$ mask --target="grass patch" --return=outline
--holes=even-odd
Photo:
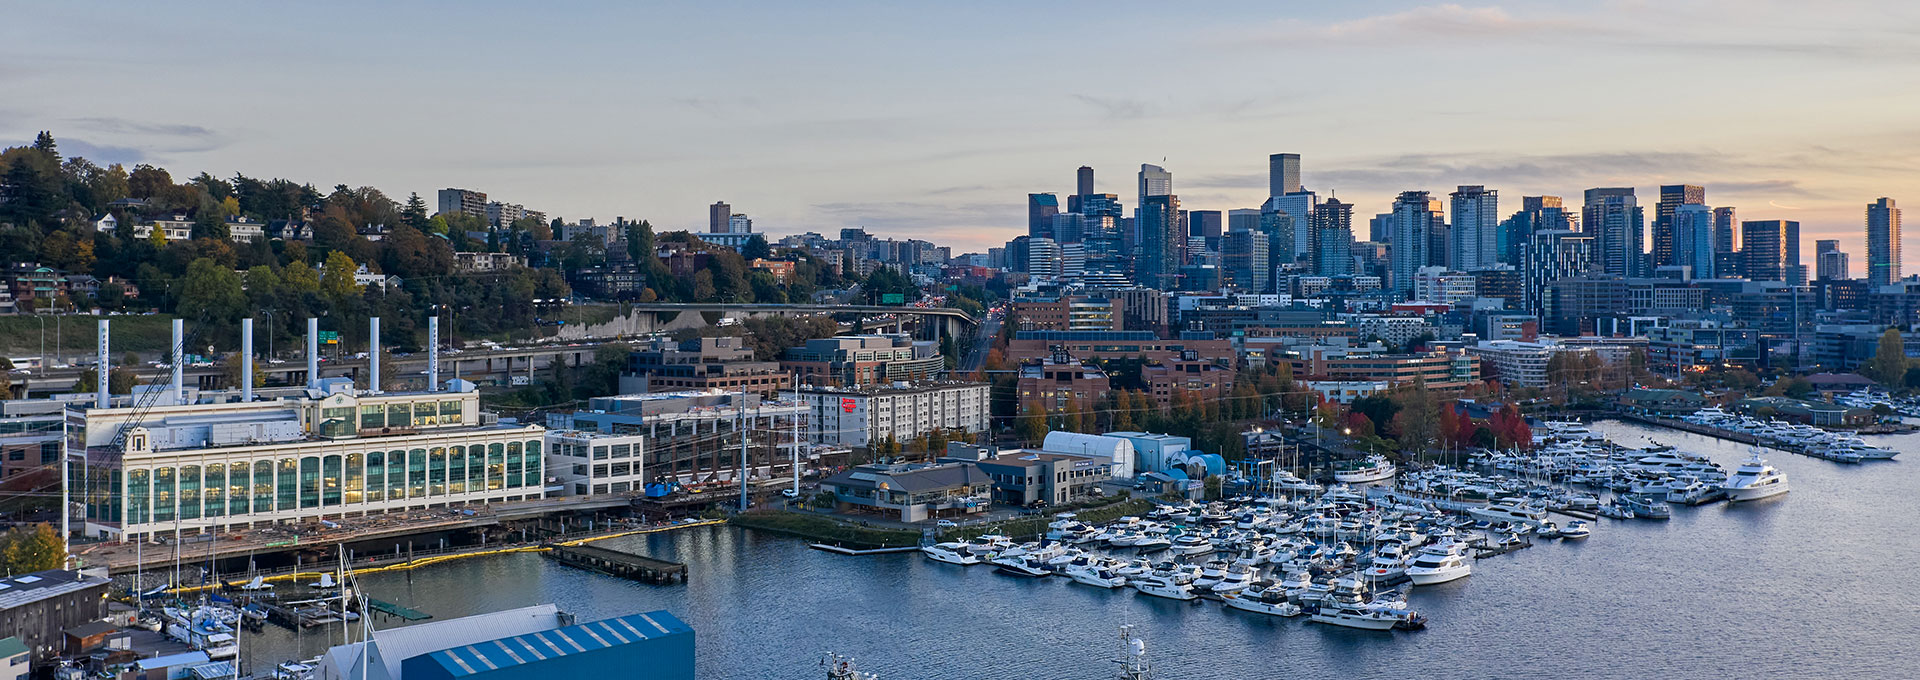
[[[905,547],[919,545],[921,535],[919,531],[867,527],[818,515],[785,511],[769,510],[744,513],[734,516],[729,522],[737,526],[788,534],[815,541],[859,549],[881,547]]]
[[[32,315],[0,316],[0,355],[14,357],[39,355],[41,351],[42,327],[44,322],[46,352],[50,359],[57,354],[70,362],[81,356],[91,359],[95,351],[97,320],[103,318],[111,320],[110,339],[113,362],[118,362],[126,351],[159,354],[170,350],[172,316],[157,315],[114,315],[105,317],[88,315],[47,315],[43,317]],[[203,347],[188,351],[205,351]]]

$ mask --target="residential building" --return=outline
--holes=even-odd
[[[28,493],[45,489],[57,490],[60,481],[59,468],[60,455],[63,448],[65,417],[57,412],[12,416],[0,418],[0,491],[23,495]],[[12,395],[0,394],[1,399]]]
[[[1452,222],[1448,233],[1447,260],[1448,266],[1458,271],[1468,271],[1499,263],[1498,240],[1499,217],[1498,210],[1498,193],[1479,185],[1461,185],[1450,196]]]
[[[932,378],[945,371],[945,358],[939,354],[937,342],[917,341],[906,335],[852,335],[808,340],[804,345],[786,350],[780,362],[782,368],[794,374],[796,380],[803,384],[826,386],[857,386]]]
[[[6,271],[5,288],[20,311],[41,310],[51,310],[59,299],[67,294],[67,277],[59,270],[33,262],[10,264]]]
[[[1681,205],[1705,205],[1705,188],[1697,185],[1662,185],[1660,189],[1660,198],[1656,205],[1656,212],[1653,225],[1651,260],[1652,268],[1674,265],[1690,265],[1678,257],[1678,242],[1682,238],[1674,215]]]
[[[1451,271],[1443,267],[1423,267],[1416,271],[1414,281],[1413,300],[1451,305],[1477,297],[1478,293],[1476,276],[1458,271]]]
[[[1333,197],[1313,207],[1309,224],[1314,233],[1314,245],[1312,258],[1313,272],[1320,276],[1349,276],[1355,274],[1353,250],[1354,240],[1352,229],[1352,204],[1342,202]]]
[[[1550,340],[1534,341],[1497,340],[1480,342],[1466,347],[1466,352],[1478,357],[1487,379],[1496,379],[1510,388],[1541,387],[1547,384],[1547,367],[1553,355],[1562,349],[1558,344]]]
[[[1721,278],[1744,277],[1743,263],[1739,250],[1743,241],[1736,209],[1730,205],[1713,208],[1715,267],[1715,275]]]
[[[235,243],[247,243],[255,239],[262,239],[266,237],[265,224],[251,219],[245,216],[233,216],[225,218],[225,224],[228,234],[228,239]]]
[[[1303,380],[1366,381],[1386,382],[1394,386],[1411,384],[1417,379],[1425,382],[1429,389],[1447,392],[1462,391],[1479,384],[1481,376],[1479,359],[1465,353],[1442,351],[1402,354],[1388,353],[1379,345],[1364,347],[1305,346],[1288,356],[1294,375]]]
[[[1256,230],[1239,229],[1227,232],[1223,240],[1222,253],[1222,268],[1225,284],[1238,290],[1254,292],[1265,292],[1273,289],[1272,269],[1269,265],[1269,239],[1265,234]]]
[[[1401,347],[1424,335],[1433,335],[1435,330],[1433,323],[1423,316],[1366,314],[1355,317],[1353,321],[1353,331],[1356,337],[1363,340],[1377,340],[1390,346]]]
[[[949,456],[941,461],[965,462],[974,465],[992,481],[992,501],[1017,506],[1030,506],[1040,503],[1060,505],[1097,497],[1101,483],[1113,478],[1114,462],[1105,457],[1039,450],[1020,450],[1004,451],[955,443],[949,445]]]
[[[1184,352],[1195,351],[1198,356],[1216,358],[1223,361],[1234,355],[1230,340],[1215,338],[1210,332],[1203,338],[1187,338],[1161,339],[1153,331],[1018,331],[1008,346],[1009,356],[1049,356],[1056,347],[1064,350],[1074,357],[1099,360],[1136,358],[1151,361],[1165,361],[1179,358]]]
[[[1839,250],[1839,240],[1816,240],[1816,264],[1817,280],[1841,280],[1850,278],[1850,270],[1847,253]]]
[[[1521,268],[1523,275],[1523,310],[1531,314],[1544,317],[1549,287],[1554,281],[1583,275],[1590,271],[1595,256],[1595,237],[1589,234],[1564,229],[1534,231]]]
[[[1866,235],[1867,279],[1871,285],[1881,286],[1888,285],[1902,278],[1902,237],[1901,212],[1893,199],[1882,197],[1869,204],[1866,210]]]
[[[189,240],[192,236],[193,221],[184,214],[176,214],[170,216],[158,217],[144,223],[134,225],[132,232],[134,237],[140,239],[149,239],[157,230],[166,241],[172,242]]]
[[[1099,367],[1074,359],[1062,349],[1047,356],[1029,359],[1020,365],[1018,381],[1016,385],[1020,412],[1059,413],[1075,411],[1091,415],[1099,409],[1111,395],[1111,387],[1108,375]]]
[[[451,392],[385,392],[355,389],[349,378],[320,379],[302,396],[271,401],[179,404],[69,405],[66,414],[70,436],[66,455],[86,482],[77,489],[86,508],[84,534],[98,538],[143,539],[184,530],[194,533],[273,525],[323,516],[370,515],[402,510],[542,498],[545,494],[543,428],[481,413],[478,392],[466,381],[450,381]]]
[[[624,393],[719,390],[733,392],[753,392],[768,396],[791,387],[791,376],[777,361],[755,361],[753,349],[740,337],[702,337],[677,343],[655,336],[630,353],[626,368],[620,377],[620,390]]]
[[[484,219],[488,217],[488,198],[486,193],[454,188],[448,188],[437,191],[438,214],[463,214]]]
[[[507,229],[517,222],[528,215],[523,205],[494,201],[486,204],[486,217],[489,223],[496,229]]]
[[[1164,410],[1184,402],[1215,401],[1226,397],[1232,388],[1237,374],[1234,369],[1213,358],[1202,358],[1195,352],[1187,351],[1179,358],[1145,366],[1141,371],[1141,378],[1160,408]]]
[[[709,207],[709,233],[729,233],[731,229],[731,218],[733,214],[730,205],[723,201],[717,201]]]
[[[984,383],[948,381],[927,381],[855,387],[800,386],[790,393],[807,406],[813,425],[810,442],[853,447],[868,447],[883,441],[903,442],[926,435],[936,430],[972,433],[987,432],[990,413],[989,386]]]
[[[1084,295],[1070,295],[1050,298],[1021,298],[1013,302],[1013,316],[1021,330],[1074,331],[1117,331],[1123,329],[1125,314],[1124,302],[1119,299]]]
[[[17,640],[30,652],[33,663],[49,662],[63,652],[63,631],[96,621],[107,616],[108,596],[117,590],[109,579],[83,575],[75,571],[50,570],[9,576],[0,580],[0,636]]]
[[[546,466],[558,495],[577,496],[632,493],[643,491],[648,481],[644,468],[646,456],[646,436],[641,434],[614,434],[568,430],[550,430],[544,434],[548,456]]]
[[[1299,383],[1320,394],[1326,401],[1342,404],[1352,404],[1354,400],[1385,393],[1391,389],[1391,384],[1384,381],[1319,380],[1306,380]]]
[[[454,267],[456,271],[467,272],[486,272],[503,271],[511,268],[527,266],[525,256],[506,253],[454,251]]]
[[[1061,213],[1058,199],[1053,193],[1030,193],[1027,200],[1028,222],[1028,235],[1034,237],[1056,238],[1053,230],[1054,217]]]
[[[1741,252],[1743,257],[1745,277],[1752,281],[1781,281],[1796,285],[1805,285],[1805,275],[1800,258],[1800,222],[1785,220],[1742,222],[1743,241]]]
[[[1665,221],[1669,252],[1667,264],[1689,267],[1693,278],[1716,278],[1716,238],[1712,208],[1698,203],[1686,203],[1669,207],[1663,203],[1660,209],[1666,213],[1659,218]]]
[[[1440,202],[1424,191],[1408,191],[1400,194],[1394,202],[1390,226],[1391,239],[1389,284],[1393,299],[1402,300],[1412,293],[1416,274],[1420,268],[1428,266],[1429,254],[1428,248],[1435,216],[1441,211]]]
[[[1595,237],[1595,268],[1599,273],[1627,277],[1643,275],[1645,250],[1643,245],[1644,211],[1637,205],[1633,187],[1586,189],[1582,220],[1585,232]]]
[[[917,522],[937,517],[953,517],[984,512],[990,507],[994,483],[976,464],[969,462],[947,462],[933,465],[876,464],[862,465],[838,473],[821,482],[821,488],[834,494],[839,503],[895,513],[900,522]]]
[[[1184,258],[1185,237],[1178,220],[1179,202],[1175,195],[1150,195],[1144,197],[1137,214],[1136,221],[1140,236],[1140,254],[1135,279],[1140,284],[1162,290],[1173,290],[1179,288],[1178,273]],[[1146,170],[1142,170],[1143,190],[1147,185]]]

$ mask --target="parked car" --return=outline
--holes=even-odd
[[[947,519],[941,519],[936,522],[936,526],[943,528],[954,528],[960,526],[957,522]]]

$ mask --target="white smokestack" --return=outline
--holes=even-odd
[[[380,383],[380,317],[370,317],[369,362],[369,373],[368,392],[377,393],[381,392]]]
[[[109,370],[108,359],[110,351],[109,344],[109,320],[101,318],[98,322],[98,355],[96,364],[97,374],[96,407],[103,409],[109,407]]]
[[[309,318],[307,334],[307,389],[314,389],[318,387],[319,379],[318,318]]]
[[[176,318],[172,320],[172,361],[171,365],[172,375],[172,396],[174,405],[179,405],[183,402],[184,378],[184,320]]]
[[[253,318],[244,318],[241,327],[242,392],[243,402],[251,402],[253,398]]]
[[[429,344],[428,357],[428,392],[439,392],[438,317],[434,316],[428,318],[428,340]]]

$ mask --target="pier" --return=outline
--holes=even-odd
[[[687,578],[687,565],[619,551],[587,545],[554,545],[546,554],[562,564],[624,578],[661,585],[673,583],[675,579],[684,584]]]
[[[369,597],[366,601],[366,606],[370,611],[391,617],[399,618],[405,621],[417,621],[431,618],[431,615],[410,608]]]

